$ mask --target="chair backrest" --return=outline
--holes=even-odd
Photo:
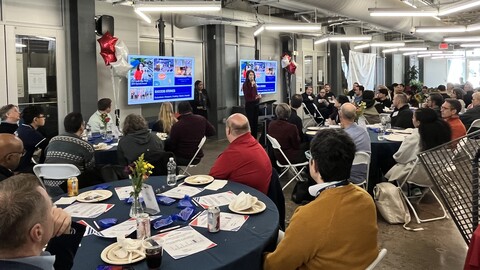
[[[480,119],[475,119],[477,120],[474,120],[467,131],[467,135],[469,133],[472,128],[480,128]]]
[[[174,157],[174,155],[172,152],[156,151],[149,151],[147,150],[144,154],[144,159],[150,163],[154,166],[154,170],[153,168],[152,173],[153,176],[166,175],[168,174],[167,164],[169,160],[170,157]]]
[[[198,146],[198,148],[194,155],[186,167],[183,173],[185,174],[189,174],[187,172],[188,169],[192,164],[195,160],[198,154],[202,148],[204,144],[206,141],[206,136],[204,136],[201,140]]]
[[[75,176],[77,176],[81,174],[80,170],[74,165],[70,164],[38,164],[33,167],[33,171],[36,176],[41,179],[43,178],[48,179],[53,179],[57,180],[66,179]]]
[[[378,254],[376,259],[365,269],[367,270],[373,270],[378,264],[385,256],[387,253],[387,249],[384,248],[380,250],[379,254]]]
[[[322,115],[318,109],[318,107],[314,104],[312,104],[314,107],[318,115],[318,118],[324,119],[323,115]]]
[[[279,213],[279,223],[280,229],[284,231],[285,229],[285,199],[279,179],[278,173],[275,168],[272,168],[272,174],[267,194],[268,197],[273,201],[277,208]]]
[[[266,135],[272,145],[272,147],[280,152],[283,157],[286,162],[287,160],[288,165],[292,166],[291,162],[289,160],[283,151],[282,151],[280,143],[273,137],[270,135],[268,134]],[[278,158],[277,161],[278,163]]]
[[[308,108],[305,103],[302,102],[302,105],[305,113],[310,116],[313,116],[313,112],[310,112]]]
[[[363,164],[366,165],[366,179],[364,180],[368,181],[369,177],[369,167],[371,158],[369,154],[367,152],[359,151],[355,153],[355,156],[352,165],[359,165]]]
[[[69,178],[75,176],[77,176],[81,174],[80,170],[74,165],[70,164],[38,164],[33,167],[33,172],[42,183],[46,186],[59,186],[63,182]]]

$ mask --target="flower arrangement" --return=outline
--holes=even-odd
[[[125,170],[132,182],[133,191],[131,192],[130,196],[138,198],[142,188],[143,182],[147,180],[152,173],[152,169],[155,167],[148,162],[149,161],[144,160],[144,153],[138,159],[131,164],[127,166]]]
[[[354,104],[356,105],[356,120],[358,120],[360,116],[362,116],[364,112],[364,111],[366,108],[366,102],[363,101],[358,104]]]
[[[105,128],[105,130],[107,126],[111,119],[109,118],[107,113],[103,113],[100,115],[102,123],[104,124]]]

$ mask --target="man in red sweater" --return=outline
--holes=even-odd
[[[441,107],[441,115],[444,120],[448,123],[451,129],[452,133],[451,141],[466,135],[466,129],[464,125],[460,119],[458,114],[461,110],[461,104],[458,100],[449,98],[444,101]]]
[[[247,185],[260,191],[267,194],[272,172],[272,167],[268,155],[262,147],[250,133],[250,128],[248,120],[243,114],[236,113],[232,115],[227,119],[226,126],[226,134],[230,144],[219,156],[212,167],[209,174],[218,179],[226,179]]]

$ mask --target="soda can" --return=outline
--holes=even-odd
[[[220,230],[220,209],[216,206],[210,206],[207,211],[208,223],[208,231],[212,233],[217,232]]]
[[[140,213],[142,214],[138,214],[136,218],[137,230],[137,239],[143,239],[148,238],[151,236],[150,219],[148,213]]]
[[[76,177],[72,177],[67,180],[67,188],[68,196],[77,196],[78,194],[78,179]]]

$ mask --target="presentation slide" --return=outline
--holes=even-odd
[[[277,84],[276,86],[277,78],[277,61],[251,60],[240,60],[240,78],[239,92],[240,96],[244,95],[242,88],[243,83],[247,80],[246,76],[247,70],[254,70],[256,78],[257,90],[259,94],[271,94],[277,92]]]
[[[194,88],[194,58],[188,57],[147,56],[143,55],[129,55],[128,60],[133,67],[129,72],[128,81],[128,104],[131,105],[155,103],[170,101],[192,100]]]

